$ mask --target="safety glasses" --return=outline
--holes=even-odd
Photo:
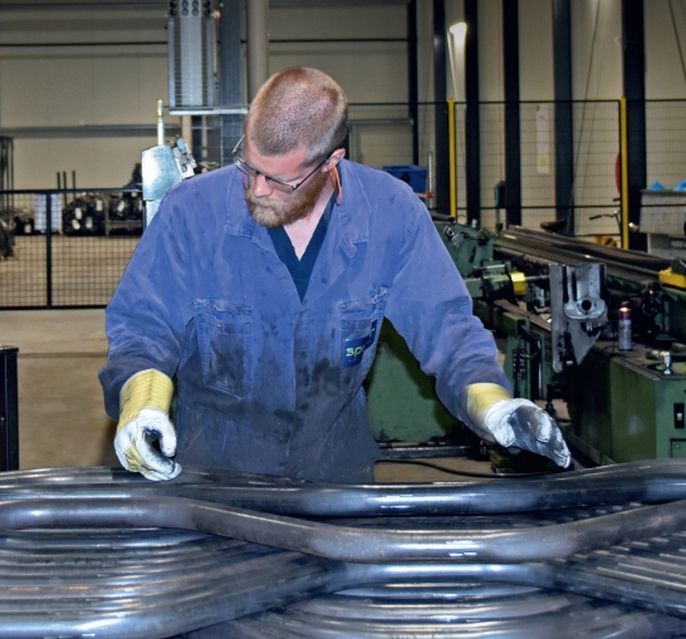
[[[240,151],[244,136],[242,136],[232,151],[232,159],[234,164],[248,180],[255,180],[260,174],[271,189],[287,194],[292,194],[299,188],[323,166],[331,157],[328,156],[318,164],[304,177],[295,183],[289,182],[266,174],[260,171],[251,165],[245,160]],[[248,183],[244,180],[244,187]]]

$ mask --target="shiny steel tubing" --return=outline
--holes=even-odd
[[[187,588],[185,575],[176,578],[177,593],[169,592],[157,597],[152,594],[146,598],[131,597],[123,590],[119,602],[114,601],[110,609],[88,610],[89,591],[83,591],[80,608],[52,604],[51,600],[39,596],[25,606],[19,604],[12,610],[0,613],[0,637],[9,638],[84,636],[137,639],[150,639],[169,636],[265,609],[278,602],[285,604],[310,592],[315,594],[326,590],[322,587],[333,578],[318,560],[299,561],[290,554],[284,554],[279,560],[259,565],[252,570],[240,563],[224,579],[204,581],[201,575],[197,575],[201,588]],[[104,580],[103,587],[116,588],[116,584],[109,584]],[[188,564],[189,573],[193,571],[193,564]]]
[[[487,582],[482,583],[474,581],[451,582],[448,578],[441,581],[402,583],[391,582],[378,585],[358,586],[339,591],[337,594],[353,597],[370,598],[384,598],[400,601],[407,599],[418,601],[428,599],[436,601],[445,600],[464,600],[477,601],[487,598],[499,597],[506,601],[508,597],[529,595],[533,593],[542,592],[538,587],[514,584],[498,584]]]
[[[680,460],[661,460],[649,462],[638,462],[523,479],[498,479],[473,482],[397,485],[322,485],[280,480],[271,482],[263,477],[222,473],[203,473],[186,470],[173,482],[153,483],[130,473],[90,469],[84,474],[77,470],[52,477],[48,474],[33,473],[24,478],[21,472],[0,475],[0,493],[5,501],[44,497],[53,499],[82,497],[130,499],[136,497],[165,495],[207,501],[278,514],[326,517],[381,515],[514,513],[603,504],[620,504],[636,501],[650,503],[686,499],[686,463]]]
[[[682,618],[683,632],[686,633],[686,603],[684,578],[671,584],[656,578],[648,579],[636,576],[631,558],[612,557],[604,563],[596,560],[593,553],[568,561],[558,561],[547,563],[483,563],[441,564],[430,562],[416,562],[412,564],[348,564],[347,581],[360,584],[425,583],[434,580],[461,580],[469,582],[525,585],[568,592],[606,600],[668,615]],[[604,567],[613,566],[613,576],[605,576],[609,569]]]
[[[535,497],[553,504],[568,501],[574,510],[543,510],[498,518],[493,515],[456,518],[429,516],[412,519],[395,515],[453,513],[471,507],[478,514],[485,490],[502,485],[493,496],[506,507],[506,494],[512,480],[421,486],[426,492],[414,501],[415,486],[325,486],[240,475],[184,472],[183,480],[157,485],[127,473],[108,470],[19,472],[0,475],[0,495],[11,498],[0,503],[0,527],[70,526],[71,530],[36,529],[0,534],[0,638],[90,635],[97,637],[163,637],[346,588],[389,584],[462,581],[474,590],[474,583],[506,583],[513,593],[537,586],[594,597],[593,608],[609,625],[575,627],[578,637],[660,637],[686,633],[685,580],[679,560],[686,555],[686,534],[667,532],[679,526],[683,502],[653,506],[579,508],[612,484],[618,491],[638,489],[646,500],[662,501],[682,495],[685,463],[674,460],[669,463],[638,463],[516,481],[536,492],[543,488],[562,495]],[[347,516],[358,508],[377,517],[326,524],[237,509],[220,502],[227,494],[240,499],[241,485],[246,491],[243,504],[267,504],[294,497],[284,510],[310,509],[313,513],[328,500],[350,497],[339,511]],[[224,535],[283,545],[297,551],[314,549],[327,556],[347,556],[352,549],[381,563],[388,555],[406,563],[343,564],[196,532],[214,527]],[[556,548],[577,553],[543,563],[525,562],[523,558],[484,560],[502,545],[518,545],[530,553],[556,531]],[[468,636],[464,627],[433,626],[435,619],[417,625],[418,636]],[[362,636],[372,628],[329,619],[320,632],[339,632],[341,637]],[[475,544],[477,558],[462,562],[439,545],[447,540]],[[285,621],[293,620],[307,630],[311,620],[298,618],[301,609],[266,629],[280,639],[287,637]],[[380,619],[373,629],[379,637],[409,630],[400,620]],[[178,497],[179,489],[218,496],[215,505]],[[616,619],[604,599],[634,606]],[[176,525],[180,522],[191,526],[190,532],[147,527]],[[529,625],[520,619],[521,636],[531,639],[532,613]],[[677,620],[639,611],[639,608],[682,616]],[[539,611],[544,609],[529,589],[528,602]],[[620,546],[606,547],[614,538],[627,539]],[[358,613],[372,617],[370,606],[362,606]],[[498,632],[511,633],[511,628],[500,625]],[[74,494],[92,490],[87,499]],[[609,495],[610,504],[623,504]]]
[[[213,582],[233,578],[238,574],[249,575],[253,572],[261,581],[263,574],[271,574],[274,563],[282,563],[293,559],[292,554],[272,553],[261,558],[239,557],[218,557],[213,566],[198,564],[191,556],[183,563],[162,571],[148,569],[144,562],[132,568],[132,574],[113,574],[107,570],[108,563],[116,562],[116,554],[109,555],[107,562],[82,566],[80,574],[68,574],[63,563],[56,563],[52,573],[37,573],[29,570],[23,575],[8,575],[3,578],[3,593],[0,599],[0,608],[17,611],[18,601],[24,600],[29,607],[38,605],[41,610],[45,603],[36,603],[36,591],[40,591],[44,596],[50,593],[53,606],[59,599],[61,605],[68,606],[72,601],[84,607],[84,600],[92,610],[122,596],[128,598],[135,597],[139,602],[145,597],[159,599],[164,602],[168,593],[183,593],[186,597],[194,588],[200,592],[209,590]]]
[[[418,610],[414,619],[404,620],[390,619],[383,615],[384,608],[377,619],[358,619],[354,608],[347,617],[306,614],[291,608],[282,613],[267,612],[253,618],[237,620],[226,627],[234,639],[271,638],[287,639],[305,637],[330,639],[408,637],[430,639],[444,638],[459,639],[493,638],[504,639],[575,639],[579,637],[599,639],[660,639],[674,636],[675,631],[682,629],[680,622],[657,615],[645,615],[615,606],[595,607],[587,602],[563,610],[535,615],[523,615],[497,619],[452,620],[443,623],[422,618]]]
[[[527,258],[535,257],[544,262],[558,262],[563,261],[569,263],[594,262],[603,261],[609,274],[638,282],[657,279],[659,271],[669,266],[669,260],[633,251],[621,250],[595,243],[587,242],[569,237],[515,227],[503,232],[495,241],[495,253],[505,256],[515,257],[525,254]]]
[[[337,560],[357,562],[408,561],[435,559],[454,561],[542,561],[569,557],[575,553],[628,539],[671,533],[686,526],[686,500],[609,514],[590,519],[540,527],[486,531],[410,531],[374,529],[334,525],[204,503],[176,497],[143,497],[128,499],[32,500],[0,503],[0,529],[59,527],[158,527],[200,531]]]
[[[399,601],[386,597],[352,597],[343,593],[325,596],[292,604],[290,610],[315,615],[344,619],[353,617],[358,620],[383,618],[388,621],[418,619],[446,623],[464,622],[468,620],[481,620],[511,618],[537,615],[559,611],[589,601],[584,597],[572,594],[538,591],[524,596],[490,597],[482,597],[477,602],[468,598],[451,602],[441,601]],[[430,596],[433,592],[430,585],[424,588]]]
[[[313,558],[299,558],[291,553],[278,553],[246,571],[246,565],[239,565],[235,573],[229,571],[225,580],[213,583],[212,575],[203,570],[197,570],[194,562],[189,563],[187,573],[173,580],[180,592],[168,592],[157,600],[147,599],[141,603],[130,599],[125,590],[118,606],[111,608],[120,612],[115,623],[105,609],[88,610],[90,627],[99,629],[97,636],[164,637],[182,628],[189,629],[191,623],[198,627],[213,620],[227,619],[240,614],[242,597],[247,593],[248,608],[255,605],[254,590],[263,594],[258,603],[264,608],[283,600],[284,594],[277,589],[284,578],[290,585],[287,595],[292,600],[322,592],[368,583],[414,582],[463,579],[470,585],[475,580],[558,586],[562,589],[569,589],[568,583],[580,582],[578,588],[591,592],[597,597],[603,590],[593,569],[575,578],[562,561],[557,568],[540,564],[464,564],[448,563],[357,565],[317,564],[325,569],[326,577],[320,572],[312,573]],[[82,615],[60,609],[57,614],[46,605],[53,599],[42,596],[39,588],[31,608],[20,615],[21,609],[10,610],[10,616],[0,615],[0,636],[42,637],[73,633],[84,627]],[[205,591],[189,593],[187,579],[199,572],[206,576]],[[154,630],[151,619],[164,619],[164,629]],[[102,590],[116,589],[118,584],[104,580]],[[639,604],[646,604],[646,599],[638,592],[633,595]],[[639,636],[655,639],[661,635],[651,631]],[[145,623],[140,627],[137,613],[146,615]],[[82,590],[85,602],[89,602],[92,592]],[[677,538],[675,547],[685,547],[683,540]],[[151,592],[157,591],[159,582],[151,585]],[[127,608],[128,602],[133,602],[133,611]],[[30,634],[37,628],[41,628],[40,634]],[[686,631],[686,622],[681,622],[682,631]],[[622,589],[632,591],[625,582]],[[159,531],[145,531],[152,535]],[[198,607],[205,611],[198,615]],[[5,627],[12,629],[2,634]],[[352,633],[346,636],[364,636]]]

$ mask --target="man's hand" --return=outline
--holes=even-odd
[[[139,472],[149,480],[171,480],[181,472],[181,465],[169,459],[175,455],[177,442],[175,429],[168,416],[173,392],[173,382],[167,375],[155,369],[146,369],[131,376],[120,390],[120,417],[114,442],[115,451],[122,466],[131,472]]]
[[[473,430],[487,441],[496,442],[506,448],[517,447],[549,458],[564,469],[571,463],[571,455],[560,430],[552,417],[530,400],[518,398],[514,399],[506,389],[496,384],[486,383],[478,383],[467,386],[467,412],[472,422]]]
[[[571,462],[571,455],[560,430],[553,418],[541,408],[529,400],[519,398],[502,400],[493,405],[486,413],[483,425],[497,443],[506,448],[514,447],[530,451],[549,458],[562,468],[566,468]]]
[[[176,435],[174,427],[166,414],[156,409],[143,408],[134,419],[118,427],[114,442],[115,451],[119,460],[123,467],[132,472],[139,472],[148,479],[157,481],[174,479],[181,471],[181,465],[176,463],[171,458],[176,452]],[[158,441],[159,451],[154,444],[154,441]]]

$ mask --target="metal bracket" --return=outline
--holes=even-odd
[[[571,365],[580,364],[598,337],[607,320],[607,306],[602,297],[605,281],[605,264],[582,264],[574,266],[555,264],[549,264],[549,271],[551,326],[553,350],[553,371],[560,372]]]

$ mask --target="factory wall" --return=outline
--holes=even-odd
[[[646,65],[646,95],[648,99],[686,99],[686,3],[666,0],[657,0],[646,5],[645,15]],[[658,103],[649,102],[646,107],[647,151],[647,185],[658,181],[670,188],[686,180],[686,129],[683,103],[667,102]],[[681,127],[672,126],[675,121],[681,123]]]
[[[0,127],[25,129],[15,140],[15,187],[42,188],[55,186],[55,172],[75,170],[79,186],[119,186],[127,182],[142,149],[155,143],[154,135],[136,133],[137,126],[154,124],[156,99],[167,97],[165,12],[148,8],[108,10],[99,9],[85,11],[63,8],[23,11],[3,9],[0,16]],[[270,73],[291,64],[314,64],[332,73],[348,91],[352,102],[404,102],[407,98],[407,58],[405,44],[399,41],[355,42],[325,42],[329,38],[364,38],[403,39],[405,32],[405,8],[403,4],[336,3],[330,7],[272,8],[269,13],[270,39],[302,41],[270,44]],[[577,100],[616,100],[622,93],[621,0],[572,1],[573,93]],[[528,127],[552,123],[552,111],[541,106],[553,98],[552,3],[548,0],[519,0],[520,98],[533,104],[522,106]],[[646,94],[648,98],[686,98],[686,88],[676,38],[686,41],[684,6],[664,0],[645,2],[646,52]],[[480,97],[483,102],[503,100],[502,19],[501,0],[478,1]],[[607,184],[596,188],[593,175],[582,172],[587,160],[601,152],[613,156],[596,127],[608,127],[613,115],[604,110],[597,112],[590,108],[576,112],[578,164],[577,199],[607,200],[615,195]],[[360,159],[377,165],[408,162],[407,135],[395,126],[360,127]],[[504,144],[500,114],[496,106],[486,106],[482,118],[481,144],[491,158],[482,166],[483,201],[490,204],[493,185],[503,177],[502,149]],[[419,101],[433,101],[433,21],[431,0],[418,0],[419,56]],[[663,134],[664,141],[650,148],[655,157],[669,155],[651,163],[650,178],[675,182],[684,164],[685,143],[676,146]],[[536,201],[546,199],[554,184],[554,167],[543,173],[537,163],[523,172],[523,202],[535,206]],[[115,134],[73,135],[59,127],[84,127],[91,125],[131,125]],[[445,3],[447,25],[462,18],[462,1]],[[52,43],[114,42],[132,42],[125,46],[46,46]],[[420,129],[431,129],[433,112],[420,110]],[[653,123],[648,117],[649,132],[660,132],[662,109]],[[423,140],[420,162],[426,159],[433,140]],[[394,113],[369,111],[363,118],[394,117]],[[540,149],[523,148],[525,156],[540,154]],[[448,77],[449,95],[454,95],[452,77]],[[676,12],[676,29],[671,22],[670,9]],[[394,137],[402,141],[395,145],[385,143]],[[36,128],[29,136],[24,127]],[[555,143],[551,133],[547,145]]]
[[[337,5],[328,7],[274,8],[269,10],[269,38],[274,41],[270,45],[269,74],[290,66],[311,65],[320,68],[333,76],[346,91],[351,103],[396,103],[395,106],[358,108],[352,114],[351,140],[355,159],[376,166],[395,164],[411,164],[411,131],[405,110],[397,105],[408,102],[408,60],[406,42],[406,7],[402,4],[365,5],[356,3],[349,6]],[[344,42],[326,41],[336,39],[350,39]],[[297,42],[277,42],[280,40],[293,40]]]
[[[142,9],[124,11],[84,10],[51,8],[43,11],[3,11],[0,15],[0,43],[20,45],[0,48],[0,128],[19,128],[25,131],[15,139],[15,188],[48,188],[56,186],[56,171],[67,171],[71,184],[71,171],[75,169],[78,186],[122,187],[128,180],[142,148],[156,143],[152,136],[86,134],[85,130],[92,125],[127,125],[154,124],[157,98],[167,95],[165,17],[163,13]],[[133,44],[104,47],[99,45],[83,46],[78,43],[129,42]],[[64,127],[83,127],[84,135],[59,130]],[[73,46],[55,46],[56,43],[73,43]],[[156,45],[140,44],[134,42],[160,42]]]

